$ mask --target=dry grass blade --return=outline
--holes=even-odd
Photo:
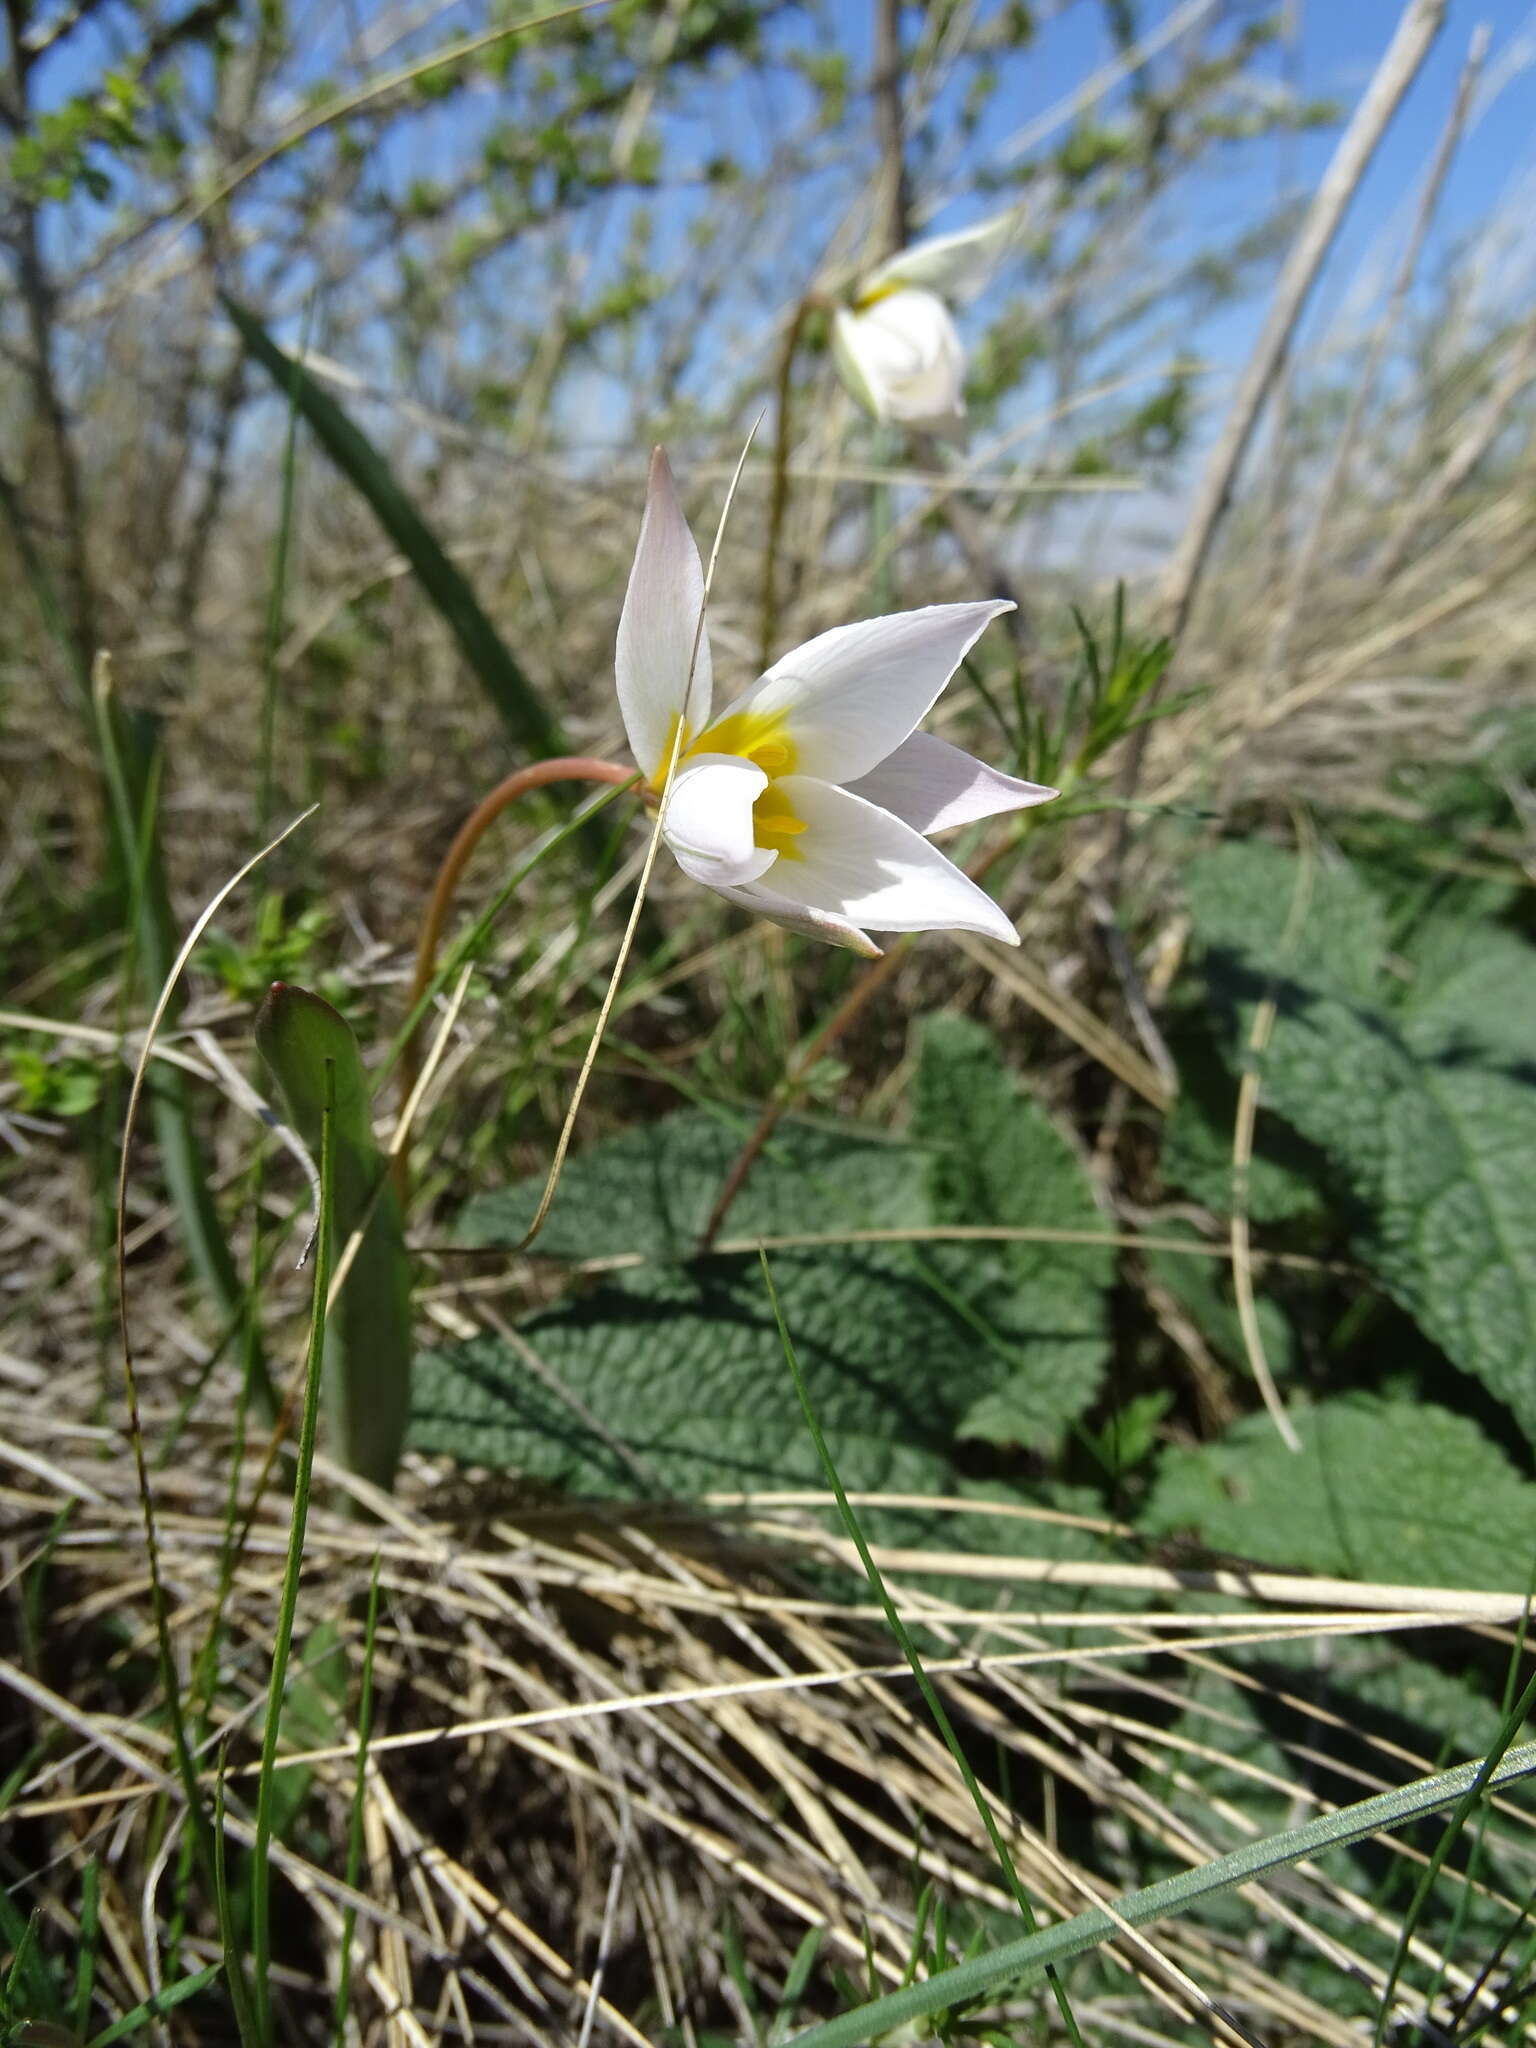
[[[1249,1181],[1264,1055],[1268,1047],[1279,1009],[1273,993],[1266,990],[1256,1009],[1248,1040],[1248,1060],[1240,1077],[1232,1143],[1232,1189],[1230,1231],[1231,1266],[1240,1326],[1250,1368],[1266,1408],[1287,1448],[1298,1455],[1303,1446],[1284,1408],[1268,1363],[1256,1305],[1249,1231]],[[1304,854],[1277,954],[1277,968],[1283,968],[1297,946],[1310,907],[1315,867],[1315,852],[1308,831],[1300,831]]]
[[[181,1703],[157,1538],[153,1492],[148,1469],[131,1331],[127,1283],[128,1187],[135,1120],[149,1068],[155,1039],[189,958],[221,906],[255,868],[315,812],[313,805],[276,835],[214,894],[191,926],[173,963],[147,1025],[134,1071],[124,1117],[115,1205],[116,1294],[123,1380],[127,1400],[128,1428],[148,1562],[161,1681],[203,1876],[213,1890],[215,1857],[212,1835],[194,1780]],[[230,1995],[244,2016],[243,1970],[236,1966],[229,1974]]]
[[[1443,23],[1447,0],[1408,0],[1394,34],[1314,196],[1305,223],[1289,250],[1268,316],[1256,342],[1217,443],[1208,458],[1196,503],[1164,578],[1161,596],[1163,632],[1176,641],[1186,626],[1215,534],[1265,399],[1273,385],[1316,277],[1361,181],[1401,101],[1419,71]]]

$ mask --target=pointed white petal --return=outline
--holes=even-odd
[[[849,782],[870,772],[905,740],[926,714],[990,619],[1014,607],[1004,599],[933,606],[829,630],[781,658],[727,713],[783,714],[797,772],[833,782]]]
[[[759,883],[738,887],[719,888],[716,892],[737,906],[803,935],[850,950],[870,959],[881,957],[882,949],[865,933],[843,919],[798,904]]]
[[[840,307],[833,315],[831,341],[834,363],[845,386],[853,398],[880,422],[886,418],[882,359],[877,348],[866,364],[865,331],[860,316]]]
[[[847,785],[852,793],[888,811],[927,837],[965,824],[1048,801],[1059,791],[1001,773],[939,738],[920,732],[911,735],[870,773]]]
[[[663,820],[663,833],[680,866],[694,879],[713,887],[750,883],[772,866],[777,858],[775,850],[759,848],[754,842],[753,805],[769,781],[763,770],[739,756],[710,754],[692,758],[674,777]]]
[[[1020,231],[1022,212],[1014,209],[952,234],[925,238],[878,265],[862,286],[864,294],[885,285],[914,286],[951,296],[977,290],[987,282],[1010,242]]]
[[[711,698],[711,660],[707,631],[698,632],[705,588],[700,557],[679,502],[665,453],[659,447],[653,453],[642,525],[619,624],[616,651],[616,677],[622,717],[635,759],[648,779],[654,780],[667,759],[677,717],[685,715],[695,735],[708,721]],[[696,661],[693,652],[696,631],[699,635]]]
[[[943,426],[963,417],[964,352],[957,330],[944,302],[928,291],[902,287],[848,315],[842,333],[842,346],[854,355],[861,376],[875,396],[878,414],[914,426]]]
[[[850,925],[897,932],[943,929],[973,930],[1012,945],[1018,943],[1016,931],[999,906],[911,826],[850,792],[804,775],[781,778],[777,788],[806,829],[795,841],[796,858],[779,861],[773,890],[806,909],[845,920]]]

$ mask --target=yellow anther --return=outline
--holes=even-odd
[[[791,842],[806,830],[806,822],[794,814],[779,786],[771,781],[756,802],[753,813],[754,842],[758,847],[776,852],[783,859],[797,860],[803,857]]]
[[[794,772],[796,752],[780,714],[747,711],[730,714],[705,730],[689,747],[690,754],[731,754],[752,761],[772,777]]]

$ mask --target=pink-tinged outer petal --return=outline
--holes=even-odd
[[[926,837],[992,816],[1045,802],[1059,795],[1059,791],[1001,773],[935,736],[915,732],[868,774],[846,785],[850,792],[888,811]]]
[[[698,631],[704,599],[704,578],[699,553],[681,507],[665,452],[657,447],[651,458],[646,507],[619,624],[616,648],[616,677],[621,713],[634,757],[647,778],[653,781],[666,762],[677,718],[684,716],[695,735],[708,721],[713,689],[708,630]]]
[[[777,851],[759,848],[754,841],[753,806],[769,780],[762,768],[739,756],[711,754],[694,757],[675,774],[663,816],[663,834],[677,861],[692,878],[712,887],[751,883],[775,863]]]
[[[989,600],[976,603],[937,605],[829,630],[781,658],[727,713],[783,714],[798,772],[829,782],[846,783],[868,774],[907,739],[934,704],[968,650],[993,618],[1015,607],[1007,600]]]
[[[880,958],[882,950],[868,935],[843,919],[805,907],[758,883],[736,888],[718,888],[717,893],[737,906],[800,934],[850,950],[868,959]]]
[[[846,790],[800,774],[779,779],[777,788],[806,829],[795,841],[796,859],[781,859],[774,877],[774,892],[811,911],[834,917],[854,927],[896,932],[948,929],[975,931],[1009,944],[1019,943],[1014,928],[999,906],[909,824]]]

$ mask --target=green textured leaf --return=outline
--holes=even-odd
[[[1272,1565],[1382,1581],[1522,1591],[1536,1562],[1536,1491],[1469,1419],[1427,1404],[1387,1403],[1355,1397],[1291,1411],[1304,1447],[1299,1455],[1288,1450],[1263,1414],[1241,1420],[1219,1443],[1165,1453],[1143,1523],[1151,1533],[1192,1532],[1213,1549]]]
[[[1324,1154],[1347,1200],[1356,1247],[1394,1297],[1458,1366],[1480,1378],[1536,1438],[1536,1206],[1530,1201],[1531,1159],[1536,1156],[1536,1084],[1518,1049],[1528,1032],[1529,963],[1517,967],[1501,934],[1481,961],[1468,956],[1438,990],[1423,976],[1396,1011],[1388,1003],[1397,985],[1367,968],[1381,927],[1365,906],[1363,885],[1324,870],[1314,898],[1320,921],[1286,954],[1275,928],[1294,892],[1298,863],[1270,849],[1231,847],[1198,864],[1190,883],[1212,1027],[1235,1063],[1246,1045],[1254,1006],[1267,993],[1278,1005],[1273,1035],[1263,1061],[1260,1122],[1279,1117]]]
[[[1079,1161],[1039,1107],[1021,1095],[984,1027],[954,1014],[928,1018],[922,1031],[914,1133],[930,1150],[929,1184],[935,1221],[962,1225],[993,1224],[1102,1232],[1107,1228]],[[1020,1243],[995,1247],[935,1245],[923,1253],[938,1278],[970,1311],[1007,1376],[964,1415],[959,1434],[995,1442],[1037,1445],[1050,1441],[1095,1398],[1107,1352],[1105,1301],[1115,1273],[1110,1246]]]
[[[722,1185],[755,1120],[689,1108],[602,1141],[570,1160],[538,1248],[546,1255],[580,1260],[634,1251],[659,1260],[691,1256]],[[857,1228],[920,1226],[931,1219],[925,1188],[926,1158],[914,1146],[786,1118],[748,1177],[727,1219],[730,1237],[745,1238]],[[471,1200],[461,1213],[455,1235],[464,1243],[511,1246],[520,1241],[530,1223],[543,1187],[542,1174]]]
[[[822,1484],[819,1462],[800,1412],[756,1258],[737,1256],[638,1270],[520,1325],[531,1359],[498,1340],[482,1339],[418,1360],[412,1438],[418,1449],[521,1472],[579,1492],[622,1495],[648,1489],[689,1499],[714,1489]],[[845,1484],[852,1489],[944,1490],[949,1443],[959,1419],[996,1377],[995,1364],[970,1327],[920,1278],[906,1249],[843,1247],[834,1252],[781,1252],[774,1257],[775,1282],[815,1404]]]
[[[531,1357],[489,1338],[420,1361],[412,1440],[422,1449],[507,1468],[578,1491],[632,1493],[638,1485],[689,1498],[714,1489],[819,1484],[819,1467],[796,1402],[756,1259],[691,1254],[746,1132],[746,1121],[689,1109],[595,1145],[569,1167],[540,1248],[571,1260],[637,1252],[648,1262],[522,1324]],[[1105,1246],[988,1246],[924,1241],[887,1247],[843,1243],[774,1253],[774,1279],[820,1419],[850,1488],[955,1492],[950,1453],[956,1434],[982,1435],[990,1415],[1008,1441],[1050,1442],[1094,1398],[1105,1353],[1104,1298],[1114,1268]],[[1098,1230],[1103,1225],[1072,1152],[1035,1107],[1020,1098],[985,1033],[951,1018],[931,1026],[920,1067],[918,1127],[909,1143],[787,1119],[749,1177],[728,1223],[736,1239],[924,1226],[937,1221],[1032,1222]],[[460,1239],[481,1244],[516,1244],[535,1208],[540,1181],[473,1200],[460,1217]]]
[[[1412,979],[1401,1005],[1405,1038],[1419,1056],[1449,1066],[1476,1064],[1536,1081],[1536,948],[1506,930],[1452,919],[1433,920],[1419,935],[1410,967]]]
[[[1374,994],[1387,947],[1387,920],[1373,892],[1352,868],[1335,859],[1314,858],[1308,875],[1295,854],[1259,841],[1227,842],[1191,864],[1186,875],[1187,900],[1197,940],[1207,954],[1230,953],[1304,986],[1320,982],[1341,996],[1367,1000]],[[1303,906],[1289,945],[1284,942],[1297,902]]]
[[[1501,713],[1497,738],[1486,732],[1474,742],[1471,758],[1458,762],[1416,763],[1393,776],[1394,793],[1409,809],[1407,816],[1372,811],[1337,823],[1344,843],[1390,914],[1397,943],[1417,945],[1417,927],[1430,918],[1472,933],[1516,909],[1527,887],[1516,858],[1497,850],[1499,835],[1518,848],[1522,822],[1510,794],[1536,777],[1536,719],[1527,706]]]
[[[553,756],[568,751],[560,727],[479,604],[461,571],[447,556],[381,455],[343,407],[272,339],[255,315],[225,294],[221,301],[248,354],[266,370],[282,393],[290,398],[340,471],[364,497],[387,534],[402,551],[514,740],[538,756]]]
[[[1162,1174],[1167,1183],[1222,1217],[1231,1213],[1233,1193],[1232,1151],[1238,1092],[1232,1047],[1218,1046],[1203,1020],[1170,1033],[1170,1044],[1180,1071],[1180,1088],[1167,1120],[1161,1157]],[[1260,1116],[1247,1181],[1247,1212],[1253,1223],[1276,1226],[1322,1215],[1331,1178],[1326,1156],[1277,1119]]]

